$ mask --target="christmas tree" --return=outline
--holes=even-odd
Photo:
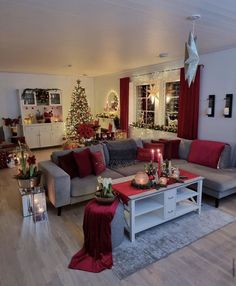
[[[72,95],[72,99],[71,104],[66,122],[66,134],[68,139],[72,139],[79,140],[80,138],[79,139],[78,129],[81,124],[91,123],[93,119],[90,111],[86,95],[85,90],[80,84],[80,80],[77,80],[77,85],[74,89]]]

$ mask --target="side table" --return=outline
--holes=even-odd
[[[22,209],[23,217],[32,216],[33,216],[34,223],[35,222],[47,220],[47,212],[46,201],[45,192],[44,188],[40,187],[35,187],[31,189],[24,189],[20,188],[19,191],[21,195],[22,201]]]

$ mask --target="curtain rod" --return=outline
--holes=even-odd
[[[160,72],[165,72],[179,70],[182,68],[180,66],[179,68],[175,68],[163,70],[154,72],[150,72],[148,73],[136,75],[135,75],[131,77],[136,77],[149,75],[154,74],[157,72],[157,73]],[[202,64],[198,65],[202,68],[204,68],[204,65]]]

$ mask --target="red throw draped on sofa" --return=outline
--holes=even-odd
[[[127,78],[121,78],[120,81],[120,128],[124,131],[128,132],[128,122],[129,104],[129,81],[130,81],[129,77],[125,77]]]
[[[192,140],[197,139],[198,135],[198,127],[199,107],[199,103],[200,81],[200,72],[201,66],[198,66],[196,76],[194,81],[191,84],[189,88],[188,83],[185,79],[184,67],[180,69],[180,90],[179,103],[178,124],[178,131],[177,133],[178,137]]]

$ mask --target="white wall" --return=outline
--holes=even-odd
[[[77,76],[62,76],[52,75],[34,74],[12,73],[5,73],[1,72],[0,75],[0,119],[3,117],[16,117],[20,115],[20,110],[17,96],[16,89],[35,88],[60,88],[63,92],[63,111],[64,119],[66,118],[70,105],[72,92],[78,78]],[[91,111],[94,112],[94,79],[87,77],[81,77],[81,84],[85,89],[86,94],[91,108]]]

